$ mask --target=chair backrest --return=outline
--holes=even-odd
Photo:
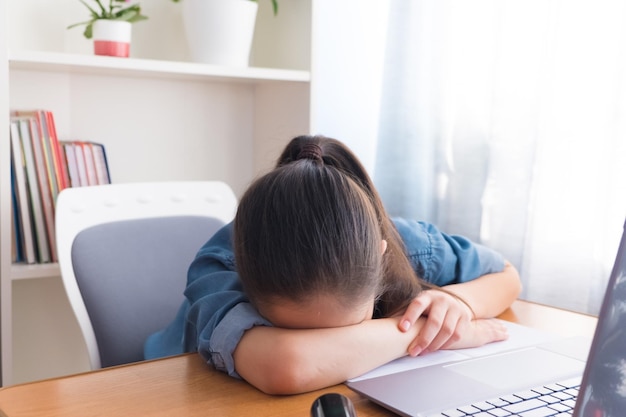
[[[232,190],[225,183],[213,181],[167,182],[117,184],[64,189],[58,196],[56,210],[56,234],[57,250],[63,283],[86,343],[92,369],[143,360],[143,344],[148,335],[166,326],[174,317],[182,302],[188,268],[198,250],[220,227],[233,219],[237,202]]]

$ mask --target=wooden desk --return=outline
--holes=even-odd
[[[197,354],[188,354],[170,358],[144,362],[59,378],[12,386],[0,389],[0,415],[9,417],[22,416],[36,417],[43,416],[83,417],[96,416],[206,416],[217,417],[248,416],[309,416],[311,403],[322,393],[337,392],[346,395],[354,402],[359,417],[378,416],[391,416],[391,413],[361,397],[343,385],[339,385],[322,390],[300,395],[288,396],[267,396],[245,382],[229,377],[208,367]],[[521,324],[556,332],[565,336],[585,335],[592,336],[597,320],[593,317],[518,300],[501,318]]]

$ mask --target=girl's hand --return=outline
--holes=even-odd
[[[451,346],[458,342],[464,341],[466,337],[465,333],[468,329],[472,320],[472,313],[469,307],[455,297],[443,291],[435,290],[425,290],[413,299],[403,315],[399,323],[400,330],[405,332],[413,326],[421,315],[426,316],[426,322],[418,335],[409,346],[408,351],[409,355],[416,356],[420,353],[434,351]]]
[[[489,343],[497,341],[506,340],[508,337],[508,332],[506,326],[499,321],[494,319],[479,319],[477,320],[472,320],[467,327],[462,330],[462,336],[458,341],[452,342],[442,346],[442,349],[458,349],[476,347]]]

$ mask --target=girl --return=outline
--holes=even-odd
[[[428,223],[389,218],[370,178],[354,154],[339,141],[321,136],[301,136],[292,140],[280,156],[276,168],[253,183],[241,199],[234,222],[221,229],[201,248],[189,271],[184,303],[175,321],[167,328],[151,336],[146,343],[146,357],[150,358],[196,350],[216,368],[247,381],[266,393],[289,394],[310,391],[342,382],[404,355],[415,355],[440,349],[471,347],[506,339],[506,329],[492,318],[508,307],[520,293],[520,281],[516,270],[498,254],[462,237],[445,235]]]

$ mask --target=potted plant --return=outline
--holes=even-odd
[[[68,26],[69,29],[79,26],[86,25],[83,34],[87,39],[94,39],[94,51],[96,55],[103,55],[127,57],[129,56],[132,23],[147,19],[147,17],[141,14],[141,8],[139,4],[135,3],[129,5],[127,0],[108,0],[108,2],[101,0],[91,0],[92,5],[88,4],[85,0],[79,0],[89,11],[91,19]]]
[[[257,0],[172,0],[176,2],[182,1],[184,28],[191,55],[193,61],[211,64],[236,67],[244,67],[248,65],[258,7]],[[278,0],[271,0],[275,16],[278,12]]]

